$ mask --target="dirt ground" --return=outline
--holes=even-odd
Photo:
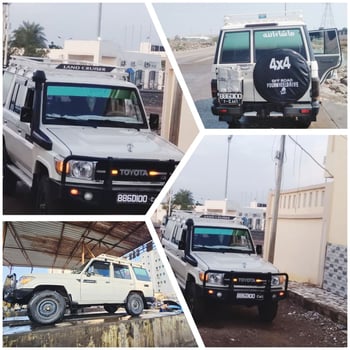
[[[290,299],[280,301],[278,314],[272,324],[266,324],[261,322],[258,318],[257,307],[250,308],[233,306],[229,309],[227,306],[213,307],[208,314],[207,318],[198,323],[198,328],[203,340],[204,344],[209,347],[324,347],[347,347],[347,333],[346,326],[334,323],[329,319],[313,311],[309,311],[303,308]]]

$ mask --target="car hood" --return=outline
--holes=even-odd
[[[141,131],[134,129],[125,129],[98,127],[99,128],[70,126],[71,127],[49,127],[47,130],[55,137],[65,144],[71,154],[76,155],[98,157],[108,157],[136,159],[140,158],[145,159],[174,160],[179,162],[184,154],[172,144],[156,134],[149,131]]]
[[[195,252],[191,254],[198,260],[199,264],[204,265],[206,270],[236,271],[245,272],[260,272],[265,273],[269,272],[274,273],[278,273],[278,269],[270,263],[261,258],[260,256],[254,255],[235,253],[199,252]]]

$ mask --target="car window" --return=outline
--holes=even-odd
[[[128,88],[124,87],[70,84],[52,84],[47,85],[45,91],[46,95],[45,102],[45,109],[43,122],[47,124],[56,124],[75,125],[80,124],[96,126],[102,126],[119,127],[123,126],[128,127],[132,126],[143,127],[147,125],[142,109],[141,103],[135,89]]]
[[[254,30],[254,37],[255,61],[259,60],[259,58],[274,49],[291,49],[302,55],[305,59],[306,57],[305,46],[300,28],[280,29],[276,29]]]
[[[9,93],[12,82],[14,78],[14,74],[9,72],[4,72],[3,77],[3,104],[5,104],[7,97]]]
[[[339,54],[339,49],[338,40],[336,34],[334,30],[327,30],[325,31],[321,31],[311,32],[309,33],[313,50],[315,54]]]
[[[98,261],[94,261],[89,267],[87,271],[89,273],[93,275],[96,275],[105,277],[109,277],[109,262]]]
[[[206,227],[195,227],[194,230],[192,242],[192,249],[195,251],[217,251],[250,253],[254,251],[252,242],[248,230],[244,229],[237,228],[215,227]]]
[[[133,267],[133,270],[137,279],[137,280],[144,281],[150,281],[150,278],[147,271],[143,268],[139,267]]]
[[[114,262],[113,266],[114,276],[115,278],[124,279],[131,279],[131,275],[130,273],[129,266],[128,265],[116,264]]]
[[[225,32],[223,39],[221,55],[220,59],[220,63],[224,64],[227,63],[246,63],[250,62],[250,31],[245,31],[243,32]]]

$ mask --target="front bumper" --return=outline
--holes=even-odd
[[[225,272],[224,286],[210,285],[206,282],[207,273],[219,273],[223,271],[216,271],[212,270],[206,272],[204,281],[202,286],[199,287],[199,294],[206,298],[212,300],[235,304],[254,305],[262,302],[268,300],[278,301],[287,297],[288,275],[284,273],[255,273],[233,272]],[[274,286],[272,284],[272,277],[284,277],[284,282],[282,285]]]
[[[23,305],[27,304],[29,301],[33,293],[33,289],[29,288],[24,288],[18,289],[8,288],[4,287],[3,292],[3,300],[9,303],[14,304],[19,303],[17,304]]]
[[[149,208],[176,167],[179,162],[172,160],[165,161],[155,160],[129,159],[107,158],[98,158],[82,156],[70,156],[64,159],[63,165],[63,169],[67,169],[67,163],[71,160],[87,161],[96,163],[95,181],[90,183],[75,183],[67,181],[67,176],[64,171],[60,181],[50,179],[50,193],[57,193],[59,199],[64,201],[69,200],[81,204],[101,208],[113,209],[118,207],[145,208]],[[124,174],[120,171],[113,173],[115,169],[124,170]],[[150,175],[153,171],[156,175]]]

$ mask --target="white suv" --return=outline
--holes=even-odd
[[[328,75],[341,64],[341,52],[337,29],[325,29],[314,31],[308,31],[299,13],[288,17],[251,16],[250,20],[236,16],[227,16],[225,25],[221,30],[218,41],[212,70],[213,76],[211,87],[213,100],[212,113],[219,116],[219,121],[226,121],[232,128],[236,127],[239,119],[246,113],[254,112],[258,118],[265,118],[273,116],[278,116],[295,120],[297,127],[307,127],[315,120],[320,108],[319,93],[319,84],[323,82]]]
[[[245,226],[235,223],[235,219],[231,217],[182,213],[168,219],[162,238],[162,243],[177,280],[187,300],[188,305],[194,317],[199,320],[202,316],[206,305],[218,302],[230,304],[241,304],[249,306],[257,305],[261,320],[269,322],[273,320],[277,313],[278,301],[285,298],[287,294],[288,275],[284,273],[279,273],[278,269],[258,256],[262,250],[261,246],[254,246],[249,229]]]
[[[130,315],[137,316],[141,314],[144,308],[148,308],[147,301],[153,299],[153,286],[147,271],[139,264],[124,259],[102,254],[92,259],[78,269],[74,270],[69,274],[65,273],[33,274],[24,275],[16,282],[16,275],[8,276],[4,286],[3,299],[7,302],[14,304],[27,305],[28,315],[32,321],[41,324],[50,324],[61,321],[67,308],[72,312],[87,306],[103,306],[108,313],[113,313],[120,307],[124,307]]]
[[[14,57],[4,72],[3,79],[3,130],[4,194],[10,194],[15,191],[17,179],[21,180],[32,189],[37,212],[58,214],[72,202],[75,208],[83,206],[115,213],[119,209],[132,213],[145,213],[156,197],[182,157],[182,153],[173,145],[150,130],[158,128],[159,116],[152,114],[148,122],[139,91],[135,85],[125,81],[125,73],[119,71],[116,67],[54,62],[47,59],[38,59],[23,57]]]

